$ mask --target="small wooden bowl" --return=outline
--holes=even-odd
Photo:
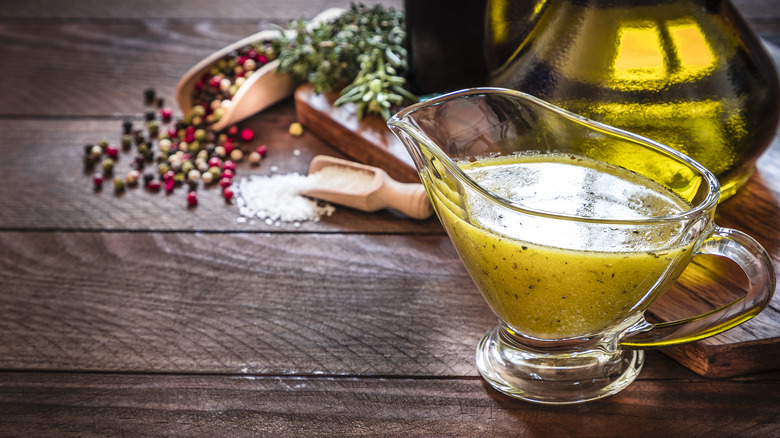
[[[266,64],[250,76],[238,90],[231,100],[231,105],[227,108],[220,120],[211,126],[216,131],[220,131],[292,95],[297,84],[292,79],[289,74],[281,74],[276,72],[279,60],[275,60]],[[276,30],[264,30],[233,43],[213,53],[199,62],[187,71],[178,84],[176,92],[176,99],[183,113],[187,114],[193,107],[192,96],[195,85],[206,71],[215,63],[230,53],[258,41],[271,40],[280,37],[280,32]],[[344,9],[332,8],[324,11],[312,19],[307,26],[311,28],[325,21],[333,20],[344,12]],[[294,36],[294,30],[286,31],[288,36]]]

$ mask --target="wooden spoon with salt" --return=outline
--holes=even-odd
[[[423,185],[419,183],[402,183],[392,179],[383,169],[324,155],[320,155],[313,158],[310,164],[309,175],[315,185],[302,191],[303,195],[368,212],[372,212],[385,208],[392,208],[412,218],[425,219],[433,215],[433,208]]]

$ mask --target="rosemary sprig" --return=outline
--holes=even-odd
[[[282,32],[282,36],[274,42],[279,61],[278,71],[291,74],[294,79],[314,84],[316,93],[340,89],[340,96],[335,105],[342,105],[349,102],[356,104],[359,118],[367,114],[376,114],[389,119],[393,107],[417,101],[417,97],[405,89],[406,80],[403,75],[408,67],[406,59],[407,55],[404,43],[406,36],[403,12],[384,8],[380,5],[369,7],[353,4],[342,15],[330,22],[324,22],[309,30],[303,18],[293,21],[289,27],[296,32],[294,36],[289,37]]]

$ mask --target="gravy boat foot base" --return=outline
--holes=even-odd
[[[599,347],[583,350],[576,353],[547,352],[525,348],[512,340],[500,325],[488,331],[477,347],[476,356],[477,367],[482,375],[493,388],[509,396],[531,402],[545,404],[575,404],[599,399],[618,393],[636,379],[644,363],[644,352],[640,350],[623,350],[607,351]]]

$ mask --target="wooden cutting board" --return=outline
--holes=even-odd
[[[337,97],[333,94],[314,94],[312,86],[300,86],[294,94],[298,120],[311,132],[356,161],[382,168],[399,181],[418,182],[419,178],[409,155],[401,143],[379,117],[367,117],[363,120],[357,120],[354,104],[336,108],[332,104]],[[720,335],[696,342],[662,350],[666,354],[702,376],[713,377],[727,377],[765,370],[780,369],[780,293],[776,293],[771,306],[753,319]],[[726,304],[742,296],[747,282],[741,270],[730,261],[712,256],[698,256],[673,287],[653,304],[647,313],[648,319],[655,322],[676,320],[703,313]],[[744,188],[752,196],[768,198],[768,202],[757,202],[763,209],[742,213],[766,216],[766,220],[751,223],[776,224],[780,214],[780,207],[771,198],[780,192],[780,178],[762,179],[760,188],[753,182]],[[769,237],[773,242],[762,241],[774,260],[776,270],[780,270],[780,234],[772,233]],[[719,206],[719,211],[743,207],[731,201]],[[774,174],[780,175],[778,160],[769,160]],[[771,147],[780,153],[780,143],[776,140]],[[750,235],[752,230],[742,229]]]

